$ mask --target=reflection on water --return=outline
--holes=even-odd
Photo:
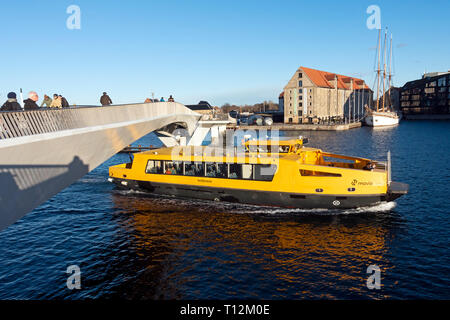
[[[115,215],[123,231],[132,236],[128,245],[135,249],[135,259],[140,261],[136,276],[113,290],[112,296],[125,294],[131,298],[145,297],[150,298],[224,298],[231,295],[242,297],[279,298],[294,297],[327,298],[338,297],[337,292],[346,292],[343,297],[383,297],[366,289],[366,269],[371,264],[378,264],[386,273],[392,267],[385,257],[386,243],[394,217],[381,211],[379,215],[363,212],[353,214],[351,219],[339,214],[322,212],[320,217],[304,212],[278,212],[274,215],[269,207],[266,212],[257,207],[202,201],[195,201],[156,197],[126,192],[114,192],[113,197]],[[318,294],[317,285],[323,289]],[[196,288],[207,284],[205,289]],[[322,297],[323,292],[329,293]]]
[[[129,299],[214,298],[294,299],[323,298],[349,299],[354,298],[450,299],[450,227],[448,195],[450,191],[450,162],[446,161],[450,147],[450,122],[418,122],[410,121],[388,130],[357,129],[344,132],[288,132],[280,135],[294,137],[300,135],[310,137],[310,146],[333,152],[384,160],[389,149],[392,153],[392,171],[394,180],[410,184],[410,193],[393,203],[383,203],[375,207],[346,210],[295,210],[150,196],[140,193],[115,190],[107,180],[109,166],[129,161],[126,154],[118,154],[10,227],[0,232],[0,299],[104,298],[117,297]],[[72,292],[66,288],[66,267],[72,264],[80,265],[82,290]],[[366,288],[367,266],[375,264],[381,268],[381,290],[370,290]],[[157,145],[150,134],[136,144]]]

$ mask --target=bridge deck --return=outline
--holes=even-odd
[[[81,107],[61,109],[51,109],[11,112],[0,112],[0,230],[14,222],[33,209],[92,170],[128,145],[150,132],[175,125],[185,127],[191,135],[197,125],[200,115],[190,110],[180,103],[170,102],[122,105],[102,107]]]

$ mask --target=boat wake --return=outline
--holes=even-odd
[[[381,202],[376,205],[349,209],[331,209],[321,208],[313,209],[287,208],[268,206],[263,206],[225,202],[217,202],[208,200],[181,198],[177,198],[173,196],[169,196],[150,194],[144,191],[130,190],[115,190],[114,193],[127,196],[143,197],[150,207],[157,203],[158,207],[163,206],[169,207],[175,205],[179,211],[189,211],[206,213],[207,212],[225,212],[239,214],[244,214],[266,216],[283,216],[322,215],[326,216],[331,215],[345,215],[373,213],[384,213],[389,212],[396,207],[396,202]]]
[[[382,202],[372,206],[354,208],[350,209],[328,209],[324,208],[310,209],[303,209],[299,208],[295,209],[287,208],[275,208],[271,207],[251,206],[244,206],[248,208],[241,208],[244,210],[236,210],[236,213],[258,214],[267,215],[272,215],[276,216],[281,215],[346,215],[368,213],[374,213],[389,212],[396,207],[396,202]]]

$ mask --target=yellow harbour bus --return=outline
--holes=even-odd
[[[385,201],[392,201],[408,192],[408,184],[390,181],[390,160],[386,163],[363,158],[346,156],[328,153],[319,149],[303,147],[304,139],[281,141],[246,141],[243,152],[229,152],[225,149],[209,147],[178,146],[153,150],[135,154],[132,162],[109,167],[109,181],[115,183],[118,187],[146,191],[151,193],[178,197],[193,198],[268,206],[277,206],[291,208],[353,208],[373,205]]]

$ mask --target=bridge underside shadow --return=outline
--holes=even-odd
[[[151,103],[143,104],[103,107],[81,108],[62,110],[75,121],[65,121],[67,128],[34,134],[22,135],[0,140],[0,230],[10,225],[41,204],[95,168],[128,145],[149,133],[162,128],[171,128],[184,127],[191,135],[194,130],[200,116],[179,103]],[[29,126],[30,131],[36,131],[36,121],[31,122],[33,114],[28,114],[22,122],[17,125],[22,127],[22,133],[25,126]],[[12,129],[11,112],[8,119],[3,112],[0,116],[0,126],[5,134],[4,129]],[[53,116],[52,112],[60,110],[46,110],[45,112]],[[34,113],[42,117],[42,111],[38,110]],[[47,116],[48,121],[55,120]],[[19,115],[24,117],[25,112]],[[65,119],[60,115],[59,119]]]

